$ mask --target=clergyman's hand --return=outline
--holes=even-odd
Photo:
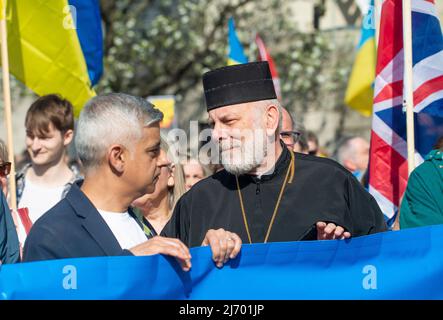
[[[185,271],[189,271],[191,267],[191,256],[188,248],[180,240],[176,239],[159,236],[154,237],[128,250],[136,256],[147,256],[157,254],[162,254],[171,256],[175,258],[180,264],[184,272]]]
[[[329,240],[338,239],[342,240],[343,239],[347,239],[351,237],[351,233],[345,230],[343,227],[335,225],[334,223],[328,223],[320,221],[316,223],[317,231],[317,240]]]
[[[221,228],[216,230],[212,229],[208,230],[201,246],[210,246],[212,251],[213,259],[217,267],[221,268],[229,259],[234,259],[239,253],[241,248],[242,242],[240,238],[237,234],[230,232]]]

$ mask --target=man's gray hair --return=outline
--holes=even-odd
[[[163,114],[145,99],[121,93],[111,93],[97,96],[88,101],[82,110],[78,121],[75,140],[75,146],[79,157],[86,171],[94,168],[98,166],[102,160],[108,148],[113,144],[120,144],[126,148],[132,150],[136,141],[140,140],[142,136],[143,128],[159,122],[163,119]]]
[[[269,105],[275,105],[277,108],[279,112],[279,119],[278,126],[276,132],[277,135],[281,131],[282,115],[283,113],[281,104],[278,99],[270,99],[268,100],[264,100],[260,101],[261,103],[261,111],[263,112],[256,114],[257,118],[256,117],[257,121],[259,120],[260,116],[262,116],[266,109]]]
[[[337,162],[338,162],[343,165],[345,161],[345,160],[350,159],[354,157],[354,153],[355,151],[353,146],[351,142],[354,139],[358,137],[356,136],[348,136],[344,137],[338,142],[336,156]]]
[[[296,126],[295,118],[290,111],[286,108],[285,109],[289,116],[293,130],[295,130]],[[279,127],[279,132],[282,132],[283,124],[283,108],[284,107],[280,106],[280,115],[279,124],[278,129]]]

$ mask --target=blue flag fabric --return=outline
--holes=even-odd
[[[244,245],[240,256],[219,270],[212,262],[209,247],[191,249],[193,267],[189,273],[182,272],[177,262],[173,259],[158,255],[147,257],[107,257],[72,259],[5,265],[0,270],[0,298],[7,299],[289,299],[443,299],[443,288],[441,281],[443,274],[443,225],[439,225],[385,233],[345,240],[279,243]]]
[[[103,36],[101,24],[101,17],[100,13],[99,0],[69,0],[69,5],[74,7],[76,10],[71,10],[76,16],[76,27],[77,33],[84,57],[87,65],[89,77],[92,85],[97,84],[103,73]]]
[[[230,17],[228,23],[228,43],[229,47],[228,58],[228,65],[244,64],[248,62],[248,59],[244,52],[243,46],[240,41],[237,35],[234,22],[234,18]]]

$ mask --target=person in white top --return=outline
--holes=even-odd
[[[163,114],[144,99],[119,93],[94,97],[83,108],[79,118],[75,142],[78,155],[84,167],[85,179],[80,188],[75,183],[66,197],[36,222],[29,234],[24,249],[24,261],[108,255],[142,255],[165,254],[176,258],[185,272],[191,268],[190,251],[180,240],[158,236],[149,239],[145,236],[142,227],[128,209],[134,200],[145,194],[154,192],[161,168],[168,163],[167,157],[160,155],[160,131],[159,124]],[[238,235],[224,230],[208,230],[204,243],[211,246],[214,261],[219,267],[230,258],[234,258],[240,251],[241,241]],[[226,245],[228,237],[235,246]]]
[[[98,209],[98,211],[109,227],[116,238],[118,242],[122,249],[130,249],[146,241],[146,235],[131,215],[127,211],[123,213],[117,212],[112,212]]]
[[[63,197],[76,177],[65,161],[66,157],[67,147],[73,140],[74,126],[73,106],[69,101],[55,94],[39,97],[28,109],[25,120],[26,136],[26,145],[31,163],[25,166],[17,175],[17,196],[18,208],[27,208],[27,213],[30,220],[33,224]],[[19,220],[18,231],[20,243],[24,243],[27,235],[23,221]]]

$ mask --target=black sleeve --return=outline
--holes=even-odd
[[[375,199],[364,188],[353,175],[349,175],[347,180],[348,188],[348,200],[352,223],[352,235],[353,237],[366,235],[381,232],[387,231],[387,227],[384,218],[384,216]]]
[[[188,205],[187,207],[185,196],[182,196],[177,203],[174,209],[174,211],[170,220],[161,232],[161,236],[180,239],[183,243],[189,246],[189,229],[190,225],[189,212]]]
[[[23,257],[23,261],[27,262],[45,260],[61,259],[63,258],[70,257],[66,249],[62,244],[62,243],[54,234],[51,230],[47,228],[43,228],[38,225],[34,225],[26,239],[24,247]]]
[[[19,262],[20,260],[19,242],[16,230],[12,216],[3,193],[2,193],[0,188],[0,264],[13,263]]]

